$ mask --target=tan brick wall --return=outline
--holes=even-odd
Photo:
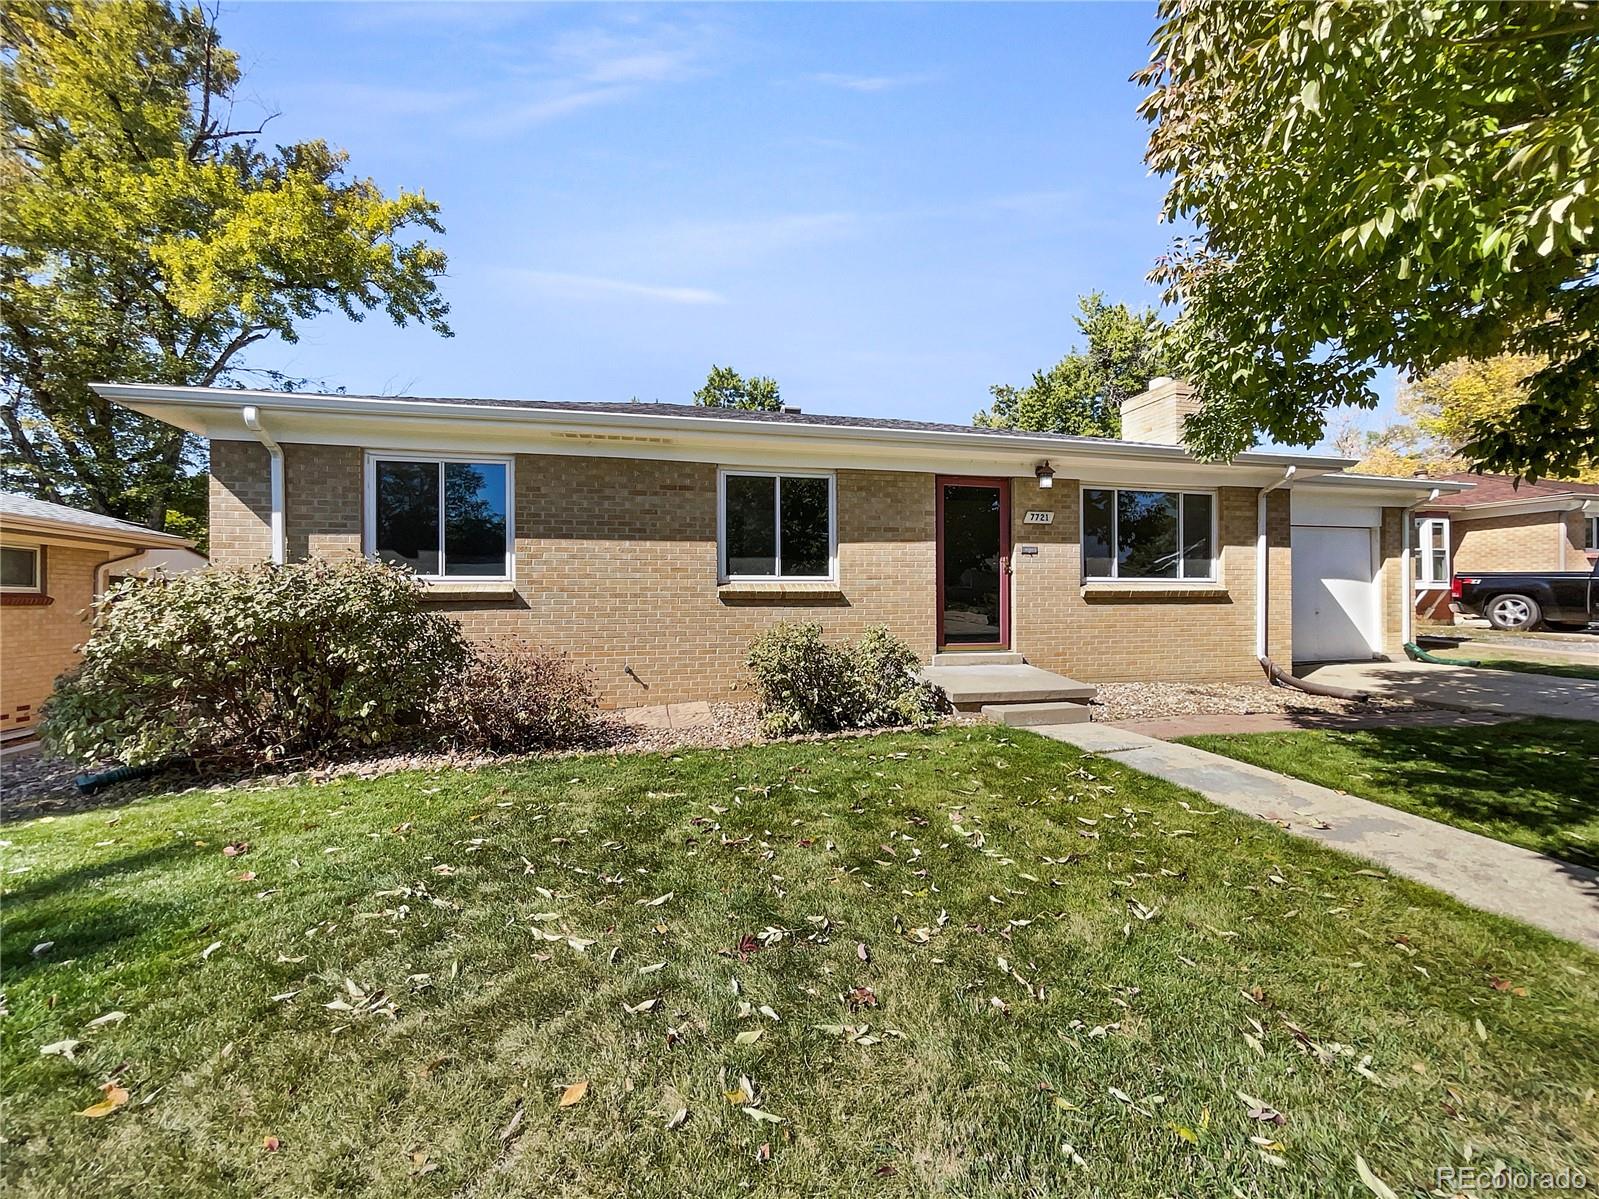
[[[38,708],[53,689],[54,679],[78,660],[78,650],[87,635],[87,618],[92,600],[95,567],[107,560],[106,551],[49,545],[44,549],[44,593],[53,600],[48,606],[18,606],[0,601],[0,734],[33,727],[37,722]]]
[[[844,470],[837,472],[840,593],[799,598],[733,597],[717,589],[715,465],[521,454],[516,461],[516,593],[509,598],[437,601],[474,638],[525,639],[569,652],[591,666],[605,702],[622,705],[734,696],[745,685],[741,663],[750,640],[779,619],[815,619],[833,636],[854,636],[871,624],[886,624],[926,659],[935,648],[934,475]],[[1222,587],[1217,594],[1086,595],[1081,587],[1077,484],[1065,479],[1046,492],[1031,479],[1013,480],[1013,545],[1037,544],[1037,556],[1015,555],[1014,645],[1034,663],[1089,681],[1153,678],[1254,680],[1256,494],[1252,488],[1223,488],[1219,494]],[[363,496],[361,451],[350,448],[285,445],[289,557],[360,551]],[[222,566],[258,560],[268,554],[265,450],[246,443],[217,443],[213,448],[213,561]],[[1290,662],[1289,500],[1281,491],[1269,499],[1271,654]],[[1052,526],[1022,526],[1028,508],[1056,511]]]
[[[237,566],[270,559],[270,491],[268,454],[264,447],[255,443],[215,440],[210,445],[209,513],[209,557],[214,566]]]
[[[1215,593],[1084,590],[1081,574],[1080,531],[1080,488],[1076,482],[1059,480],[1051,490],[1038,489],[1030,480],[1015,481],[1013,545],[1037,545],[1038,555],[1015,554],[1014,644],[1030,663],[1090,682],[1149,679],[1254,681],[1262,677],[1255,656],[1257,490],[1227,487],[1219,491],[1220,587]],[[1271,656],[1281,663],[1291,662],[1290,561],[1290,519],[1287,493],[1268,496],[1269,642]],[[1023,525],[1026,510],[1047,510],[1055,513],[1052,525]]]
[[[1382,609],[1382,653],[1390,657],[1403,658],[1403,611],[1406,604],[1413,602],[1413,596],[1405,595],[1403,545],[1405,510],[1399,507],[1384,507],[1382,511],[1382,520],[1379,536],[1379,551],[1380,563],[1379,580]]]
[[[1568,537],[1565,569],[1582,570],[1586,561],[1582,549],[1582,528],[1564,520],[1566,514],[1542,512],[1467,521],[1456,518],[1451,521],[1451,539],[1453,550],[1453,569],[1456,573],[1531,570],[1553,571],[1560,570],[1561,538]]]

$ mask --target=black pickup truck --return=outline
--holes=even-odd
[[[1453,610],[1486,618],[1493,627],[1505,630],[1531,630],[1541,625],[1553,628],[1580,628],[1599,620],[1599,562],[1588,572],[1506,572],[1455,574],[1452,581]]]

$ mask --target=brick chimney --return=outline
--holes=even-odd
[[[1193,386],[1183,381],[1163,376],[1151,379],[1146,390],[1123,401],[1121,405],[1122,440],[1171,445],[1182,445],[1182,422],[1186,416],[1198,411],[1199,405]]]

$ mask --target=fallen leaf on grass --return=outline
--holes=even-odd
[[[202,960],[206,960],[222,947],[223,942],[219,941],[215,941],[202,951],[200,955]]]
[[[69,1062],[75,1060],[74,1054],[76,1050],[83,1042],[69,1038],[42,1046],[39,1054],[48,1056],[52,1055],[65,1057]]]
[[[665,1126],[667,1131],[674,1131],[682,1127],[688,1120],[689,1114],[687,1108],[680,1108],[668,1119]]]
[[[233,842],[224,846],[220,853],[227,857],[236,857],[248,852],[250,847],[247,842]]]
[[[783,1119],[756,1107],[746,1106],[740,1109],[753,1120],[759,1123],[766,1122],[780,1125]]]
[[[670,901],[674,897],[674,893],[669,892],[654,899],[636,901],[638,906],[659,907]]]
[[[665,961],[645,966],[639,968],[638,973],[644,975],[654,973],[664,969],[667,963]]]
[[[118,1023],[127,1018],[127,1012],[116,1010],[105,1014],[90,1021],[85,1027],[91,1029]]]
[[[759,1029],[755,1029],[738,1033],[733,1040],[736,1045],[745,1046],[750,1045],[760,1040],[763,1035],[764,1030]]]
[[[563,1108],[572,1106],[582,1101],[588,1092],[589,1083],[585,1078],[567,1086],[563,1090],[558,1103],[558,1107]]]
[[[109,1115],[127,1103],[129,1098],[129,1092],[114,1082],[106,1082],[100,1089],[105,1097],[101,1102],[94,1104],[78,1113],[81,1116],[89,1118],[99,1118]]]
[[[1476,1033],[1480,1040],[1485,1041],[1488,1039],[1488,1033],[1485,1026],[1480,1018],[1474,1018],[1473,1025]]]
[[[280,1138],[273,1136],[268,1136],[263,1139],[263,1148],[269,1152],[275,1152],[279,1151],[282,1145]]]
[[[1357,1172],[1362,1182],[1372,1194],[1381,1199],[1397,1199],[1395,1192],[1384,1182],[1374,1174],[1361,1156],[1357,1154],[1355,1160]]]

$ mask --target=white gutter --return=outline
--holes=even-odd
[[[282,449],[265,428],[260,419],[260,409],[253,404],[242,408],[243,423],[266,449],[269,455],[271,543],[271,561],[278,566],[286,562],[285,485],[284,455]]]
[[[1413,641],[1414,609],[1415,600],[1411,544],[1412,514],[1416,509],[1436,501],[1441,489],[1435,487],[1427,497],[1403,508],[1401,512],[1402,528],[1402,587],[1401,644],[1409,644]]]
[[[1268,494],[1289,484],[1297,472],[1297,466],[1289,465],[1281,479],[1261,489],[1258,495],[1257,506],[1256,653],[1257,660],[1268,658],[1268,575],[1267,498]]]

